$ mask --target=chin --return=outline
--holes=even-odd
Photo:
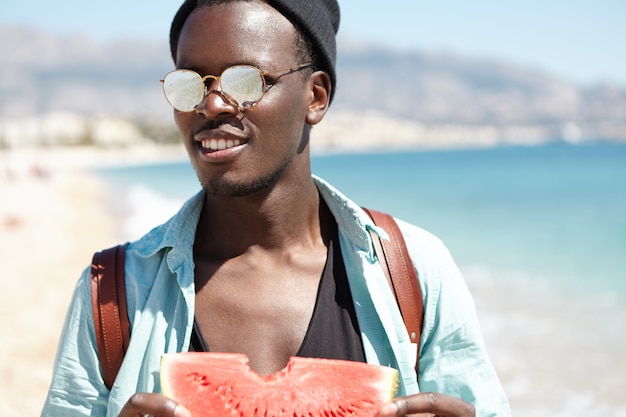
[[[267,191],[273,188],[283,172],[279,171],[265,177],[260,178],[254,181],[244,182],[237,182],[237,183],[226,180],[223,178],[212,179],[201,183],[203,188],[208,195],[219,197],[243,197],[252,195]]]

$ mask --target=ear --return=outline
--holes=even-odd
[[[310,125],[314,125],[320,122],[324,117],[329,107],[332,88],[330,77],[325,71],[316,71],[311,76],[309,80],[310,90],[310,101],[308,107],[306,119],[306,123]]]

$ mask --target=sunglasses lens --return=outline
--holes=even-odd
[[[244,109],[252,107],[260,100],[263,95],[264,84],[262,74],[257,68],[249,66],[234,66],[225,70],[221,75],[220,82],[222,93],[224,94],[241,108]]]
[[[180,111],[186,112],[194,110],[199,103],[203,100],[205,91],[201,77],[196,72],[185,70],[177,70],[167,74],[163,81],[163,89],[167,100],[174,108]]]

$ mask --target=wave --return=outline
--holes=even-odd
[[[134,184],[126,189],[124,198],[126,213],[122,220],[121,229],[122,239],[129,241],[137,240],[156,226],[165,222],[176,213],[184,202],[184,200],[165,196],[146,186]]]

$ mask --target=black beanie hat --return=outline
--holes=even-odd
[[[336,74],[335,70],[336,56],[336,41],[335,36],[338,30],[340,18],[340,12],[337,0],[263,0],[273,7],[304,32],[305,36],[311,41],[315,50],[321,61],[322,69],[329,73],[332,85],[331,101],[336,88]],[[184,23],[194,9],[205,2],[201,0],[185,0],[174,17],[170,32],[170,45],[172,57],[175,62],[178,39]]]

